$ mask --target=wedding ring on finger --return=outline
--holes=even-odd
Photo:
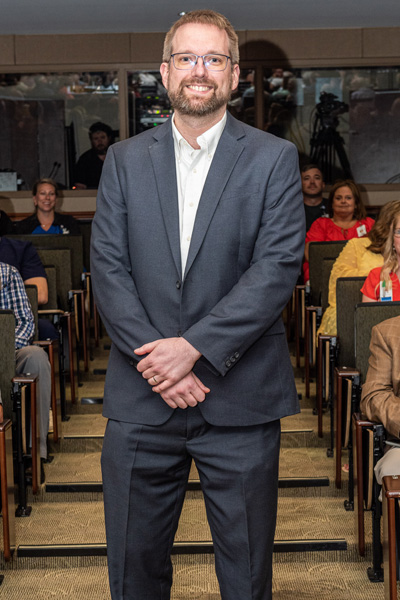
[[[158,383],[155,376],[152,377],[152,378],[154,382],[155,385],[159,384]]]

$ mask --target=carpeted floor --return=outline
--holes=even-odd
[[[324,439],[316,435],[316,418],[312,413],[312,401],[302,398],[302,414],[283,419],[280,477],[328,477],[329,485],[321,487],[280,489],[276,540],[307,539],[344,539],[348,550],[293,553],[274,553],[274,600],[314,600],[318,598],[330,600],[376,600],[384,598],[383,583],[370,584],[366,572],[371,560],[371,551],[368,543],[366,559],[358,557],[354,529],[354,513],[344,511],[343,504],[346,494],[346,481],[340,491],[333,485],[334,461],[325,454],[328,443],[328,416],[324,418]],[[5,579],[0,588],[0,596],[12,600],[42,600],[55,597],[82,600],[110,600],[105,556],[23,558],[17,550],[10,564],[0,563]],[[104,523],[101,491],[51,492],[43,486],[38,496],[29,500],[33,508],[31,517],[16,520],[17,546],[53,544],[105,544]],[[101,405],[81,405],[79,401],[68,409],[72,418],[62,426],[64,438],[54,450],[54,461],[46,466],[46,485],[60,483],[100,482],[100,449],[106,421],[101,417]],[[174,573],[172,600],[221,600],[214,568],[214,556],[210,554],[173,555]],[[177,534],[176,541],[206,541],[210,538],[201,491],[188,491]],[[85,375],[84,385],[78,389],[79,397],[101,397],[104,377],[91,372]],[[106,368],[108,353],[101,348],[94,351],[96,356],[90,368]],[[296,377],[298,392],[304,395],[304,385],[300,377]],[[367,542],[371,540],[369,515],[366,515]],[[190,478],[197,479],[197,473],[193,466]]]

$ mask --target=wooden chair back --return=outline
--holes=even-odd
[[[347,278],[337,278],[336,291],[337,321],[338,351],[337,365],[355,368],[354,339],[354,308],[357,304],[361,303],[362,295],[360,290],[366,277],[347,277]]]

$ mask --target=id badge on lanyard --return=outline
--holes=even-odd
[[[365,224],[361,225],[356,229],[358,237],[363,237],[367,235],[367,232]]]
[[[392,288],[391,284],[388,286],[385,285],[385,281],[380,281],[380,301],[392,301],[393,299],[392,292]]]

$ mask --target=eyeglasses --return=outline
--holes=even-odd
[[[193,54],[180,53],[176,53],[171,55],[173,62],[175,68],[179,70],[192,70],[197,64],[200,57],[203,61],[204,67],[211,71],[224,71],[226,68],[230,57],[222,54],[209,54],[201,56]]]
[[[400,237],[400,229],[395,229],[394,232],[394,236],[396,237]]]

